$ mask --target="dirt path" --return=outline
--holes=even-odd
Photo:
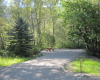
[[[80,49],[57,49],[53,52],[46,52],[45,50],[41,51],[41,54],[47,54],[41,57],[39,57],[35,59],[24,62],[23,63],[15,64],[11,66],[5,67],[1,67],[0,70],[0,80],[79,80],[77,79],[82,80],[84,79],[83,78],[79,78],[73,75],[73,73],[69,73],[69,72],[64,73],[61,71],[61,67],[65,64],[66,64],[74,59],[80,55],[84,50]],[[88,80],[90,79],[90,78],[86,79],[83,80]],[[95,80],[97,80],[96,78]]]

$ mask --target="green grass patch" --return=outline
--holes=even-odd
[[[100,76],[100,62],[99,61],[95,61],[90,59],[82,58],[82,72],[84,73],[88,73],[92,75],[95,75]],[[70,64],[72,64],[71,68],[76,72],[80,72],[80,58],[77,59]]]
[[[24,62],[28,60],[34,59],[35,58],[31,58],[19,57],[13,58],[15,57],[0,57],[0,67],[12,65],[12,64]]]

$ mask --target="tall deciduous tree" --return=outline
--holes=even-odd
[[[99,38],[100,32],[100,27],[99,29],[100,23],[99,25],[100,19],[100,15],[99,17],[100,13],[99,15],[100,12],[99,7],[100,9],[99,4],[98,2],[94,3],[93,1],[95,0],[86,1],[88,0],[72,0],[68,1],[65,1],[64,4],[64,8],[65,12],[64,10],[65,14],[64,15],[65,21],[63,21],[67,23],[67,25],[69,24],[72,26],[68,26],[73,29],[74,31],[69,30],[71,31],[69,32],[77,36],[77,37],[81,37],[79,38],[83,37],[84,39],[87,50],[90,51],[90,54],[95,56],[100,57],[100,36]]]
[[[6,34],[9,26],[7,22],[6,17],[5,10],[6,8],[3,2],[3,0],[0,0],[0,49],[5,49],[6,48],[7,38],[7,34]]]

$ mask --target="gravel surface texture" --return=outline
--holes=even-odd
[[[71,61],[76,58],[80,55],[81,55],[84,50],[82,49],[55,49],[54,52],[47,52],[44,50],[43,50],[39,53],[44,55],[42,57],[38,57],[35,59],[27,61],[22,63],[16,64],[6,67],[1,67],[0,70],[0,80],[100,80],[100,78],[91,77],[83,76],[85,77],[81,77],[75,76],[77,75],[72,72],[68,72],[63,70],[63,66],[66,64],[67,64]]]

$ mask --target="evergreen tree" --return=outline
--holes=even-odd
[[[20,16],[16,22],[16,26],[15,24],[14,29],[11,34],[12,36],[13,37],[9,39],[12,39],[10,41],[9,50],[14,52],[16,55],[23,56],[27,57],[30,56],[30,50],[32,49],[32,45],[30,45],[31,40],[32,42],[33,36],[29,33],[29,29],[27,28],[29,28],[27,23],[26,23]]]

